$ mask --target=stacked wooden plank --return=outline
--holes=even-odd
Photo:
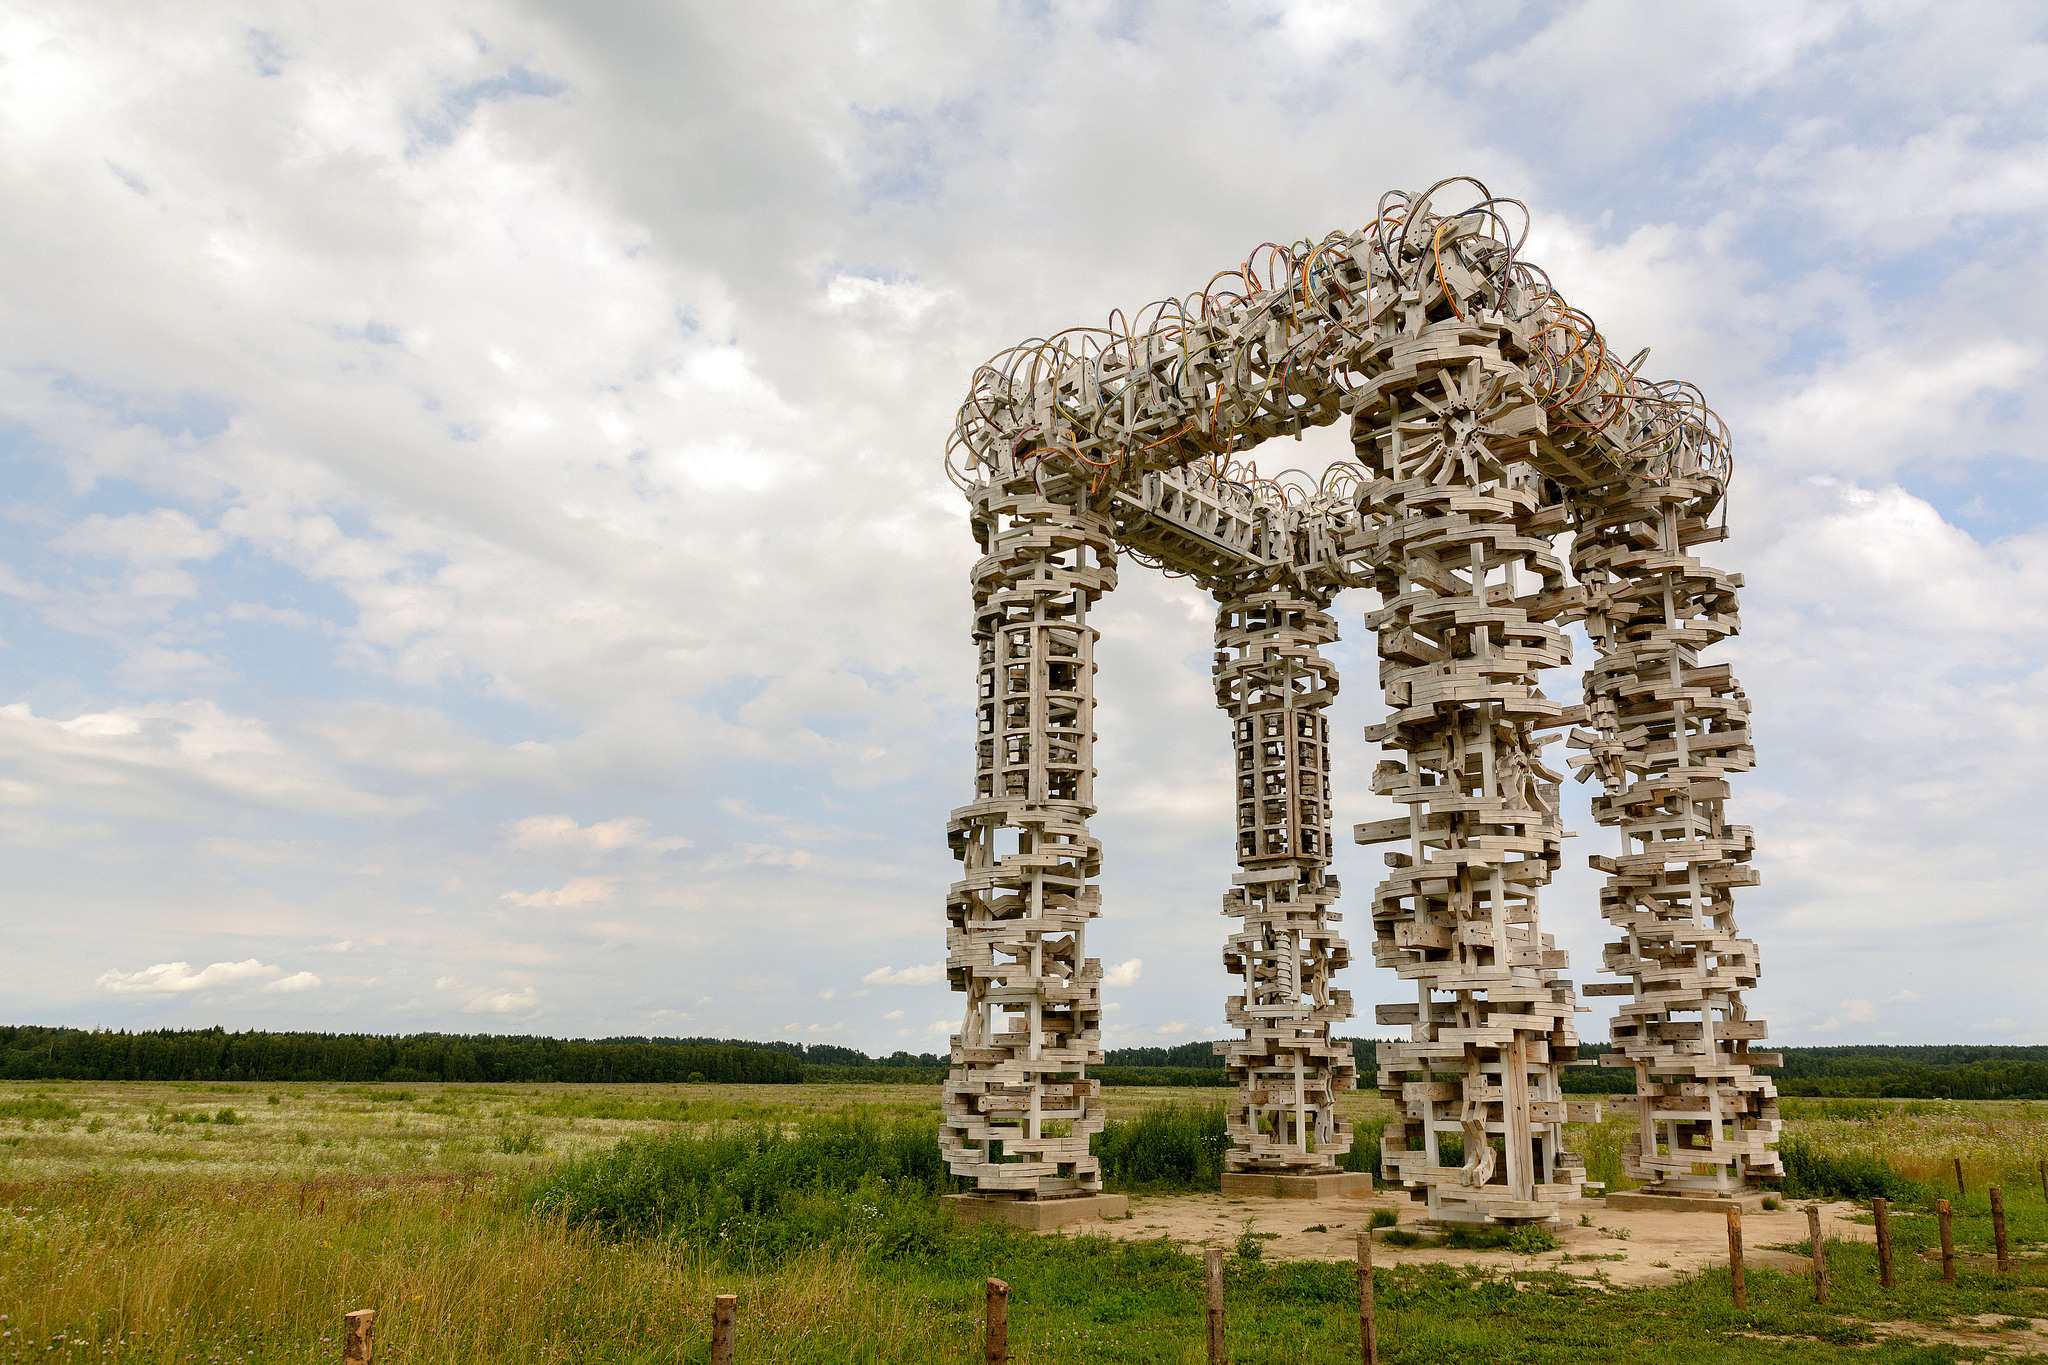
[[[1416,995],[1378,1014],[1411,1036],[1382,1050],[1381,1088],[1405,1107],[1385,1146],[1386,1168],[1445,1219],[1545,1219],[1578,1196],[1582,1166],[1564,1147],[1562,1124],[1591,1111],[1561,1098],[1557,1071],[1575,1059],[1574,992],[1538,916],[1537,893],[1561,859],[1555,776],[1539,761],[1544,731],[1573,723],[1585,773],[1603,779],[1597,817],[1624,830],[1602,908],[1626,936],[1607,956],[1629,998],[1614,1026],[1620,1064],[1636,1068],[1643,1133],[1631,1170],[1666,1187],[1729,1189],[1774,1171],[1775,1105],[1740,993],[1755,983],[1755,946],[1736,935],[1729,892],[1752,881],[1749,831],[1725,823],[1726,775],[1749,764],[1746,702],[1727,670],[1699,664],[1698,650],[1734,629],[1733,580],[1688,557],[1730,473],[1726,433],[1692,385],[1642,377],[1645,350],[1626,362],[1520,253],[1519,206],[1473,181],[1470,206],[1443,212],[1459,181],[1387,196],[1367,228],[1259,250],[1194,294],[1010,348],[976,372],[947,453],[947,472],[969,497],[984,556],[974,571],[982,684],[976,802],[955,813],[951,840],[967,871],[949,899],[949,978],[969,996],[944,1118],[948,1160],[987,1189],[1028,1195],[1094,1187],[1084,1133],[1100,1122],[1085,1071],[1098,1057],[1096,969],[1082,951],[1100,853],[1090,835],[1093,633],[1086,607],[1113,584],[1115,551],[1195,581],[1218,599],[1217,696],[1233,727],[1240,864],[1224,913],[1239,920],[1224,957],[1245,988],[1230,1000],[1233,1170],[1320,1171],[1350,1144],[1332,1102],[1354,1073],[1329,1031],[1351,1011],[1330,977],[1348,961],[1328,866],[1327,704],[1337,680],[1319,650],[1336,637],[1329,604],[1346,587],[1372,587],[1390,721],[1367,732],[1393,754],[1373,783],[1410,814],[1357,829],[1363,843],[1404,843],[1374,901],[1374,952]],[[1263,442],[1347,417],[1361,458],[1319,476],[1263,476],[1245,455]],[[1583,615],[1603,657],[1587,675],[1587,706],[1566,709],[1542,696],[1537,675],[1567,660],[1561,626]],[[1575,526],[1573,582],[1550,543]]]
[[[1564,1147],[1560,1068],[1576,1058],[1575,996],[1560,974],[1568,959],[1541,930],[1537,894],[1561,860],[1556,776],[1539,761],[1543,730],[1559,723],[1565,709],[1542,695],[1537,674],[1568,661],[1569,642],[1549,620],[1567,607],[1563,571],[1542,532],[1561,525],[1561,507],[1526,461],[1504,461],[1486,429],[1501,404],[1512,402],[1513,371],[1462,323],[1452,345],[1433,345],[1426,329],[1411,349],[1392,353],[1375,402],[1354,418],[1354,435],[1370,478],[1360,496],[1383,606],[1366,620],[1377,633],[1390,720],[1366,733],[1392,756],[1374,775],[1373,790],[1409,807],[1406,817],[1356,827],[1361,844],[1396,844],[1373,906],[1376,961],[1412,985],[1415,1003],[1380,1008],[1378,1023],[1410,1025],[1410,1039],[1380,1044],[1378,1087],[1404,1110],[1383,1136],[1383,1170],[1428,1202],[1432,1217],[1446,1222],[1549,1220],[1581,1196],[1582,1164]],[[1444,1136],[1455,1135],[1461,1160],[1444,1160]]]
[[[1093,812],[1094,630],[1088,609],[1116,584],[1113,527],[1103,515],[1042,497],[1029,479],[1005,488],[990,485],[975,499],[973,523],[984,552],[973,576],[978,668],[976,800],[953,811],[948,840],[964,868],[948,896],[948,978],[967,998],[961,1031],[952,1039],[954,1068],[944,1088],[941,1146],[952,1171],[975,1180],[980,1190],[1032,1197],[1098,1190],[1101,1173],[1088,1141],[1104,1120],[1085,1067],[1100,1063],[1100,962],[1085,955],[1086,923],[1099,914],[1100,847],[1086,825]]]
[[[1606,948],[1606,967],[1626,981],[1588,987],[1587,994],[1625,996],[1609,1031],[1617,1049],[1602,1062],[1635,1070],[1638,1135],[1625,1151],[1626,1170],[1651,1193],[1731,1195],[1783,1170],[1773,1146],[1780,1128],[1774,1086],[1755,1069],[1779,1065],[1780,1056],[1750,1050],[1767,1026],[1748,1015],[1743,993],[1758,983],[1758,949],[1737,931],[1733,892],[1756,882],[1751,829],[1728,823],[1729,776],[1754,763],[1746,698],[1728,666],[1702,664],[1701,651],[1739,630],[1736,596],[1740,578],[1705,566],[1687,550],[1724,534],[1708,523],[1723,485],[1680,464],[1657,482],[1637,484],[1583,505],[1572,563],[1586,594],[1585,626],[1601,657],[1584,674],[1589,725],[1571,735],[1581,779],[1598,777],[1604,791],[1592,801],[1596,820],[1621,832],[1621,852],[1590,859],[1607,876],[1601,914],[1624,935]]]
[[[1335,927],[1338,883],[1324,875],[1331,857],[1329,732],[1325,709],[1337,694],[1337,671],[1319,652],[1338,635],[1326,594],[1261,583],[1261,577],[1219,591],[1214,674],[1217,700],[1230,720],[1233,748],[1238,872],[1223,902],[1223,915],[1241,920],[1223,949],[1226,969],[1243,979],[1244,990],[1226,1001],[1226,1019],[1243,1037],[1216,1045],[1240,1091],[1227,1113],[1231,1171],[1329,1174],[1351,1146],[1352,1130],[1337,1114],[1336,1095],[1357,1085],[1350,1045],[1331,1040],[1331,1027],[1353,1015],[1350,993],[1331,989],[1332,974],[1349,964],[1350,949]]]

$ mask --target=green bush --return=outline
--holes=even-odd
[[[0,1100],[0,1119],[56,1121],[77,1118],[83,1111],[77,1106],[65,1101],[38,1096],[30,1098]]]
[[[1861,1200],[1883,1197],[1895,1203],[1915,1203],[1927,1198],[1925,1187],[1893,1170],[1884,1160],[1866,1152],[1833,1153],[1824,1149],[1798,1133],[1786,1133],[1777,1146],[1785,1167],[1783,1194],[1794,1199],[1834,1197]]]
[[[1338,1160],[1339,1169],[1356,1172],[1370,1172],[1377,1183],[1383,1180],[1382,1155],[1381,1144],[1388,1117],[1381,1117],[1354,1125],[1354,1135],[1351,1150]]]
[[[1369,1219],[1368,1228],[1373,1229],[1396,1226],[1398,1222],[1398,1215],[1394,1210],[1382,1208],[1374,1210]]]
[[[535,1185],[529,1205],[537,1214],[561,1217],[572,1225],[597,1227],[617,1236],[662,1234],[741,1264],[771,1264],[799,1248],[834,1241],[864,1244],[885,1256],[920,1256],[936,1250],[943,1236],[942,1214],[929,1195],[957,1184],[944,1168],[933,1123],[921,1116],[884,1121],[870,1115],[846,1111],[805,1121],[793,1135],[779,1125],[748,1126],[624,1142],[606,1154],[569,1161]]]
[[[1119,1190],[1220,1190],[1225,1153],[1229,1146],[1223,1104],[1166,1103],[1149,1106],[1131,1119],[1111,1119],[1093,1140],[1092,1151],[1101,1162],[1105,1183]]]

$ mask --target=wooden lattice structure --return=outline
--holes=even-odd
[[[1231,1171],[1305,1176],[1333,1172],[1352,1144],[1334,1097],[1357,1083],[1350,1047],[1331,1038],[1353,1008],[1332,978],[1350,959],[1334,906],[1327,718],[1339,678],[1319,650],[1338,636],[1331,601],[1346,587],[1371,588],[1388,718],[1366,734],[1387,753],[1371,784],[1408,814],[1355,827],[1357,842],[1392,846],[1370,909],[1373,953],[1415,996],[1376,1015],[1411,1037],[1379,1046],[1378,1088],[1403,1106],[1383,1141],[1383,1169],[1447,1220],[1544,1220],[1581,1195],[1583,1165],[1562,1142],[1574,1109],[1558,1080],[1579,1053],[1566,955],[1541,930],[1537,895],[1561,861],[1558,781],[1540,751],[1567,728],[1581,779],[1598,778],[1595,818],[1622,831],[1602,910],[1623,935],[1605,965],[1626,979],[1585,992],[1623,996],[1607,1061],[1634,1069],[1642,1135],[1627,1168],[1655,1190],[1738,1192],[1777,1170],[1775,1097],[1741,993],[1756,983],[1756,949],[1734,929],[1732,889],[1752,883],[1750,831],[1724,824],[1729,775],[1751,764],[1746,701],[1726,666],[1701,665],[1700,651],[1737,628],[1733,578],[1687,553],[1710,539],[1729,475],[1727,435],[1691,385],[1642,378],[1643,353],[1625,363],[1519,252],[1525,212],[1467,180],[1385,198],[1369,228],[1285,247],[1269,244],[1195,294],[1007,351],[977,372],[947,457],[983,553],[973,572],[979,683],[975,795],[948,827],[964,872],[948,897],[948,980],[968,997],[944,1099],[941,1142],[951,1168],[1001,1198],[1047,1198],[1100,1188],[1088,1137],[1100,1129],[1100,964],[1086,955],[1087,922],[1100,913],[1091,762],[1095,633],[1087,618],[1126,558],[1193,579],[1217,600],[1215,686],[1233,748],[1239,870],[1223,898],[1226,965],[1244,988],[1228,999]],[[1261,442],[1348,418],[1357,458],[1322,475],[1264,478],[1244,456]],[[1581,705],[1546,699],[1538,676],[1569,661],[1564,627],[1581,620],[1597,651]]]

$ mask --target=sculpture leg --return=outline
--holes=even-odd
[[[1225,967],[1243,979],[1245,990],[1227,1001],[1227,1022],[1244,1037],[1217,1046],[1240,1090],[1226,1122],[1233,1145],[1226,1158],[1230,1172],[1328,1173],[1351,1147],[1352,1129],[1336,1115],[1336,1093],[1356,1087],[1356,1071],[1349,1045],[1330,1041],[1331,1025],[1352,1016],[1350,994],[1331,989],[1331,974],[1349,964],[1349,947],[1333,927],[1337,882],[1324,876],[1330,857],[1328,723],[1323,712],[1338,690],[1335,670],[1318,652],[1338,634],[1325,597],[1289,585],[1219,589],[1214,672],[1218,702],[1230,720],[1235,762],[1238,873],[1222,913],[1243,920],[1224,950]]]
[[[1413,985],[1415,1004],[1380,1007],[1378,1023],[1412,1025],[1410,1041],[1379,1044],[1379,1087],[1405,1111],[1382,1139],[1386,1175],[1426,1194],[1432,1216],[1443,1221],[1541,1221],[1580,1197],[1581,1161],[1564,1150],[1559,1069],[1577,1056],[1574,990],[1558,976],[1568,959],[1540,929],[1537,893],[1561,860],[1556,777],[1540,763],[1541,732],[1563,712],[1535,686],[1540,669],[1566,663],[1569,643],[1547,620],[1566,607],[1562,569],[1541,536],[1563,521],[1531,469],[1498,460],[1460,419],[1475,382],[1440,368],[1419,373],[1412,392],[1432,391],[1407,421],[1393,402],[1361,415],[1353,430],[1361,458],[1378,477],[1361,491],[1362,508],[1382,520],[1373,552],[1384,606],[1367,619],[1378,635],[1390,720],[1366,735],[1396,755],[1378,766],[1372,789],[1409,807],[1405,817],[1357,827],[1359,843],[1396,845],[1373,905],[1376,961]],[[1446,1138],[1455,1138],[1462,1159],[1446,1160]]]
[[[975,801],[952,812],[948,841],[965,868],[948,895],[948,980],[967,997],[961,1032],[952,1038],[952,1067],[944,1091],[940,1143],[951,1171],[974,1180],[979,1190],[1024,1197],[1100,1189],[1100,1169],[1088,1146],[1104,1117],[1086,1066],[1100,1064],[1100,962],[1085,956],[1086,924],[1099,913],[1100,844],[1091,836],[1094,644],[1088,608],[1115,585],[1113,527],[1074,490],[1081,509],[1042,495],[1028,477],[983,489],[975,499],[974,525],[985,554],[974,571],[975,639],[980,657]]]
[[[1587,628],[1602,657],[1584,675],[1591,733],[1574,732],[1580,778],[1600,776],[1605,791],[1592,802],[1596,820],[1622,833],[1622,852],[1590,861],[1610,875],[1602,893],[1602,913],[1625,937],[1606,948],[1606,967],[1628,981],[1588,987],[1588,994],[1627,996],[1611,1025],[1612,1063],[1635,1069],[1639,1136],[1624,1152],[1626,1172],[1652,1192],[1737,1194],[1783,1172],[1773,1146],[1779,1130],[1775,1087],[1751,1068],[1779,1065],[1780,1057],[1748,1050],[1768,1032],[1763,1021],[1748,1018],[1742,994],[1758,981],[1758,950],[1735,927],[1733,888],[1757,883],[1750,828],[1726,824],[1727,776],[1753,765],[1747,701],[1728,666],[1700,666],[1700,650],[1739,629],[1733,577],[1702,565],[1685,548],[1720,536],[1705,524],[1721,492],[1718,480],[1679,474],[1585,507],[1573,552],[1575,572],[1588,591]]]

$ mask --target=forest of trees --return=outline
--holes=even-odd
[[[899,1051],[881,1058],[837,1045],[706,1038],[620,1037],[579,1041],[525,1036],[416,1034],[407,1036],[208,1030],[122,1031],[0,1026],[0,1079],[251,1081],[683,1082],[780,1083],[863,1080],[935,1084],[948,1067],[945,1055]],[[2048,1099],[2048,1047],[1946,1046],[1782,1048],[1786,1065],[1773,1077],[1785,1095],[1959,1099]],[[1224,1086],[1228,1083],[1223,1061],[1208,1040],[1171,1046],[1111,1049],[1093,1074],[1108,1085]],[[1564,1090],[1576,1094],[1627,1093],[1633,1089],[1632,1070],[1575,1066],[1564,1073]],[[1372,1040],[1352,1039],[1362,1081],[1369,1089],[1376,1067]],[[1588,1044],[1582,1058],[1609,1051],[1607,1044]]]
[[[802,1047],[708,1039],[615,1038],[592,1041],[509,1036],[424,1034],[405,1036],[206,1030],[109,1031],[0,1026],[0,1078],[215,1081],[310,1081],[729,1082],[796,1083],[803,1078]]]

